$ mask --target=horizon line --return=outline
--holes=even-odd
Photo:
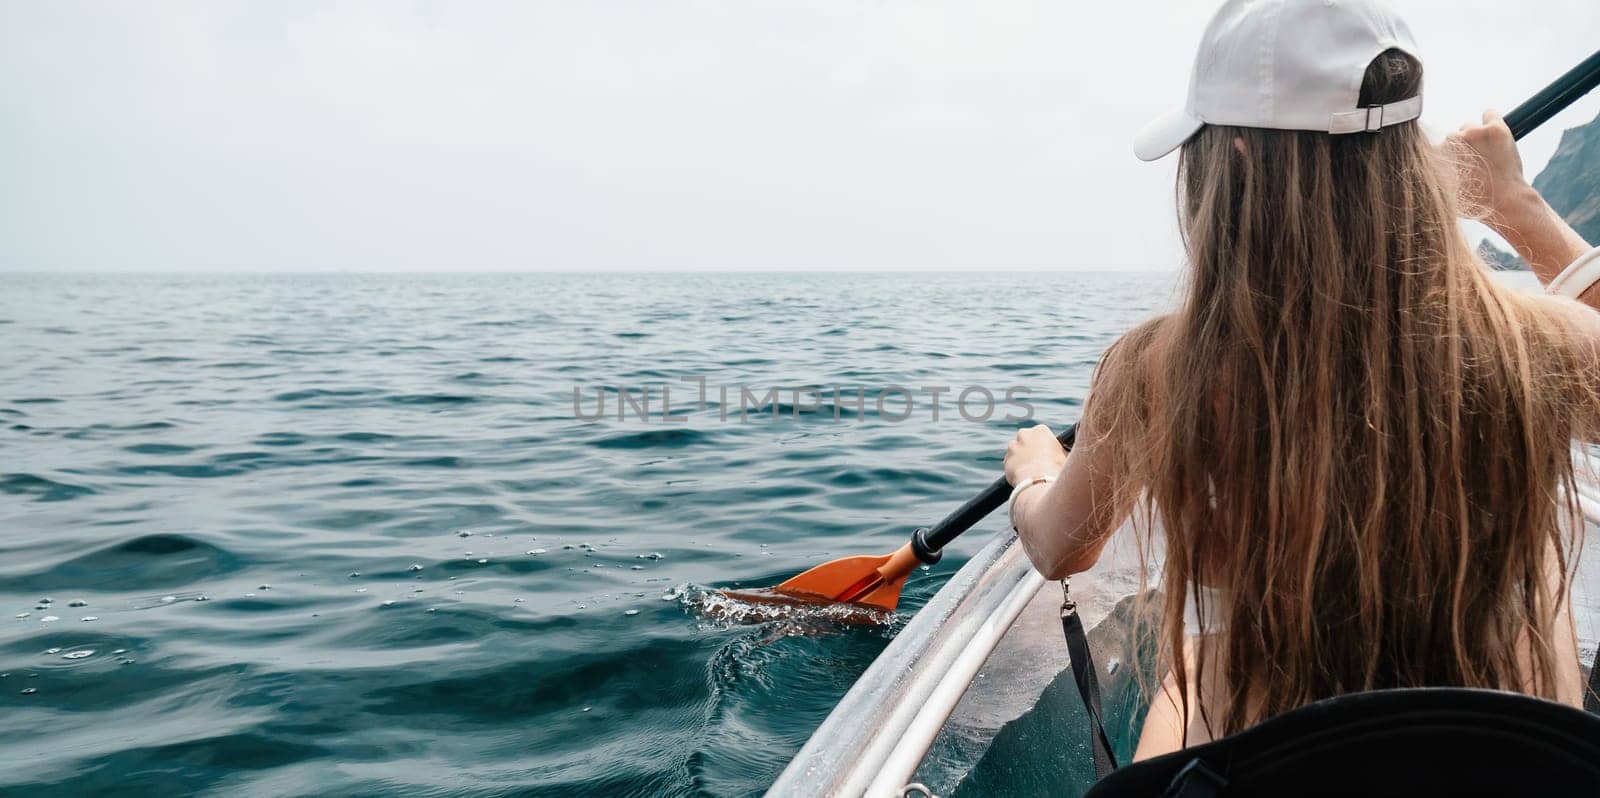
[[[374,268],[302,269],[85,269],[71,268],[50,270],[46,269],[0,270],[1,275],[35,276],[176,275],[307,275],[408,274],[445,275],[530,274],[569,275],[604,274],[896,274],[981,273],[1161,273],[1179,271],[1181,267],[1135,266],[972,266],[950,267],[881,267],[760,267],[728,268],[706,267],[672,268],[615,268],[503,269],[485,268],[452,270],[442,269]]]

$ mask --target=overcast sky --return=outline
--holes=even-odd
[[[1182,103],[1190,61],[1213,2],[843,0],[820,2],[638,0],[634,2],[89,2],[0,0],[0,270],[502,270],[904,268],[1173,268],[1181,259],[1173,223],[1173,163],[1141,164],[1130,153],[1131,136],[1147,119]],[[1593,0],[1398,0],[1422,45],[1429,70],[1426,121],[1450,129],[1490,104],[1507,110],[1600,46],[1600,3]],[[1560,132],[1600,113],[1600,97],[1590,97],[1524,143],[1530,179],[1554,151]]]

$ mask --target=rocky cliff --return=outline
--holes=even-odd
[[[1535,180],[1533,185],[1560,214],[1591,244],[1600,244],[1600,116],[1593,121],[1565,131],[1558,149],[1547,166]]]
[[[1501,249],[1489,240],[1485,239],[1479,245],[1477,253],[1482,261],[1495,271],[1522,271],[1529,270],[1527,263],[1515,254]]]

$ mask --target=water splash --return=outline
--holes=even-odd
[[[814,603],[798,599],[794,596],[764,589],[740,590],[736,594],[689,583],[673,588],[663,595],[664,600],[675,601],[685,610],[713,628],[772,624],[779,636],[797,634],[815,635],[841,631],[844,627],[880,626],[889,636],[900,625],[901,619],[895,612],[861,604],[837,603]]]

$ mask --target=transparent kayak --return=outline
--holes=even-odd
[[[1094,782],[1087,718],[1072,679],[1060,623],[1061,585],[1048,582],[1032,568],[1012,533],[995,534],[928,602],[864,672],[769,789],[768,796],[922,796],[1080,794]],[[1132,598],[1140,590],[1136,552],[1126,529],[1118,534],[1094,570],[1072,578],[1071,593],[1087,629],[1105,703],[1106,726],[1119,761],[1127,761],[1138,738],[1134,722],[1143,712],[1132,630],[1135,612],[1150,610]],[[1573,593],[1581,656],[1585,666],[1592,662],[1600,629],[1600,535],[1586,534]],[[1600,483],[1581,478],[1578,495],[1588,533],[1600,528]],[[1600,471],[1586,453],[1574,452],[1582,474]]]

